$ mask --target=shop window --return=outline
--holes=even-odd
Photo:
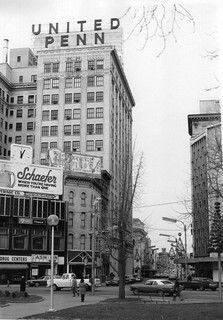
[[[0,228],[0,249],[9,249],[9,229],[7,228]]]
[[[46,231],[42,231],[44,230],[37,228],[39,229],[34,229],[32,235],[31,240],[32,246],[32,250],[39,250],[41,251],[46,250],[47,238],[46,233],[47,235]]]
[[[15,250],[28,250],[28,230],[24,229],[17,228],[19,229],[13,229],[12,242],[12,248]]]

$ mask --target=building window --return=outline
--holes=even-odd
[[[35,116],[34,109],[28,109],[28,118],[34,117]]]
[[[34,130],[34,123],[32,122],[27,122],[27,130]]]
[[[71,125],[64,125],[64,135],[71,135]]]
[[[50,95],[43,95],[43,104],[46,105],[50,104]]]
[[[103,118],[103,108],[101,107],[97,108],[96,109],[96,118]]]
[[[50,73],[51,71],[51,63],[45,63],[44,66],[44,73]]]
[[[73,109],[73,119],[80,119],[81,117],[81,109]]]
[[[37,81],[37,75],[31,75],[31,82],[36,83]]]
[[[42,129],[42,136],[49,136],[49,127],[47,126],[43,126]]]
[[[27,250],[28,248],[28,230],[22,229],[14,229],[13,232],[12,241],[12,245],[13,249],[18,250]]]
[[[87,124],[87,134],[92,135],[90,134],[94,134],[94,124]]]
[[[71,120],[72,118],[72,109],[65,109],[64,114],[64,119],[67,120]]]
[[[80,59],[76,59],[74,63],[74,68],[75,72],[77,72],[81,71],[81,60]]]
[[[95,150],[100,151],[104,150],[103,149],[103,140],[96,140],[95,143]]]
[[[51,120],[58,120],[58,110],[52,110],[51,113]]]
[[[22,123],[16,123],[16,131],[22,131]]]
[[[22,113],[22,109],[17,109],[16,116],[18,118],[22,117],[23,111]]]
[[[99,102],[103,101],[103,91],[98,91],[100,92],[96,92],[96,101]]]
[[[80,238],[80,250],[85,250],[85,235],[81,235]]]
[[[88,70],[95,70],[95,61],[93,60],[89,60],[88,63]]]
[[[14,97],[11,97],[10,99],[10,103],[13,104],[14,102]]]
[[[74,193],[75,192],[71,191],[69,193],[69,204],[73,205],[74,203]]]
[[[81,212],[81,228],[85,228],[85,220],[86,216],[85,212]]]
[[[17,144],[21,144],[22,142],[22,137],[20,136],[15,136],[15,143]]]
[[[50,89],[51,87],[51,79],[44,79],[43,84],[43,89]]]
[[[94,140],[87,140],[86,143],[86,151],[94,151]]]
[[[65,81],[65,88],[72,88],[73,84],[73,78],[66,78]]]
[[[79,103],[81,100],[81,93],[74,93],[74,103]]]
[[[77,87],[81,87],[81,78],[79,77],[75,77],[74,80],[74,87],[76,88]]]
[[[19,83],[23,83],[23,76],[19,76]]]
[[[73,248],[73,234],[69,234],[68,237],[68,250],[72,250]]]
[[[42,121],[48,121],[49,119],[49,110],[46,110],[42,111]]]
[[[52,66],[52,72],[56,73],[59,72],[59,63],[57,62],[55,63],[53,63]]]
[[[34,229],[32,235],[31,243],[32,245],[32,250],[39,250],[41,251],[46,250],[47,240],[46,233],[47,235],[46,231],[44,231],[41,229]]]
[[[72,103],[72,93],[66,93],[65,96],[65,104],[69,104]]]
[[[94,118],[94,108],[87,108],[87,118],[90,119]]]
[[[26,143],[29,144],[27,145],[33,144],[34,141],[33,136],[34,135],[27,135]]]
[[[58,126],[51,126],[50,129],[50,136],[57,136],[58,134]]]
[[[0,249],[8,249],[9,247],[9,229],[5,228],[0,228]]]
[[[8,137],[8,142],[11,143],[12,141],[12,137]]]
[[[21,56],[17,56],[17,62],[21,62]]]
[[[104,67],[104,60],[102,59],[98,59],[100,60],[96,60],[96,69],[98,70],[102,70]]]
[[[41,145],[41,153],[47,153],[48,149],[48,142],[42,142]]]
[[[103,86],[104,84],[104,77],[102,76],[96,76],[96,86]]]
[[[59,79],[58,78],[54,78],[53,80],[52,78],[52,88],[59,88]]]
[[[73,221],[74,215],[72,211],[70,211],[68,215],[68,226],[73,227]]]
[[[66,61],[66,72],[73,72],[73,62],[72,61],[68,61],[67,63]]]
[[[96,124],[95,127],[95,134],[103,134],[103,124]]]
[[[50,142],[50,149],[58,148],[57,147],[57,142]]]
[[[94,102],[94,97],[95,93],[93,92],[88,92],[87,95],[87,102]]]
[[[59,95],[57,94],[52,94],[51,101],[52,104],[58,104],[59,102]]]
[[[71,152],[71,142],[69,141],[65,141],[64,144],[64,152],[68,152],[67,153]]]
[[[31,104],[35,102],[34,97],[34,95],[29,95],[28,98],[28,103],[32,103]]]
[[[88,87],[92,87],[95,86],[95,76],[88,76],[87,79],[87,85]]]
[[[73,135],[80,135],[80,125],[73,125]]]
[[[23,104],[23,96],[17,96],[17,104]]]
[[[81,194],[81,206],[84,206],[85,208],[86,204],[86,194],[87,193],[83,192]]]
[[[73,141],[73,145],[72,148],[73,152],[79,152],[80,150],[80,141]]]

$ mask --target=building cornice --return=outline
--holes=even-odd
[[[188,115],[188,132],[191,137],[192,135],[192,125],[194,122],[209,121],[220,121],[221,119],[221,114],[219,113],[212,113],[208,114],[208,113],[206,114],[194,114]]]

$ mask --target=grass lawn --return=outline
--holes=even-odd
[[[27,297],[19,296],[21,297],[16,297],[14,298],[10,295],[9,297],[1,296],[0,299],[0,307],[7,305],[11,303],[30,303],[42,301],[43,299],[42,297],[34,295],[30,295]]]
[[[111,299],[94,305],[85,305],[47,313],[26,317],[23,319],[63,319],[76,320],[74,319],[83,320],[89,319],[98,320],[110,319],[119,320],[223,320],[223,304],[215,303],[217,304],[157,304],[145,303],[135,300],[126,299],[126,301],[120,301],[117,299]]]

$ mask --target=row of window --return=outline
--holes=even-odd
[[[99,123],[100,124],[87,124],[87,134],[91,135],[94,134],[103,134],[103,124]],[[68,125],[64,125],[64,135],[80,135],[80,126],[79,124],[77,125],[72,125],[74,126]],[[58,131],[58,126],[42,126],[42,136],[53,136],[57,135]],[[27,125],[27,129],[28,131],[28,127]]]
[[[96,92],[88,92],[87,95],[87,102],[102,102],[104,98],[104,93],[103,91],[100,91]],[[78,103],[82,102],[81,101],[81,93],[65,93],[65,104]],[[59,94],[55,94],[49,95],[51,94],[45,94],[47,95],[43,95],[43,105],[55,104],[59,104]]]
[[[24,229],[15,229],[13,230],[12,239],[12,249],[17,250],[29,250],[27,249],[36,250],[41,250],[39,251],[47,250],[47,232],[39,229],[30,230]],[[9,229],[5,228],[0,228],[0,249],[9,249]],[[54,250],[56,251],[60,250],[64,250],[65,246],[65,243],[63,234],[58,233],[60,234],[55,234],[54,241]],[[49,236],[49,248],[51,245],[51,236]],[[29,240],[31,235],[31,244]]]
[[[33,122],[27,122],[26,127],[27,125],[27,129],[28,131],[31,130],[35,130],[35,123]],[[22,131],[23,129],[23,123],[16,123],[16,131]],[[9,125],[9,130],[13,129],[13,125],[11,122]]]
[[[26,144],[29,144],[27,145],[33,144],[35,140],[35,136],[33,135],[27,135],[26,138]],[[22,136],[15,136],[15,143],[18,144],[22,144]],[[9,137],[8,140],[9,143],[12,143],[12,137]]]
[[[78,140],[74,140],[76,141],[64,141],[63,151],[68,153],[72,151],[75,152],[80,152],[80,141]],[[86,143],[86,151],[102,151],[103,149],[103,140],[87,140]],[[41,153],[47,153],[49,149],[57,148],[57,142],[42,142],[41,145]]]
[[[81,59],[78,58],[73,61],[66,61],[65,71],[69,73],[78,72],[80,72],[82,68],[82,63]],[[104,60],[102,59],[91,59],[89,60],[88,61],[88,70],[102,70],[104,67]],[[50,63],[50,62],[44,64],[44,73],[55,73],[59,72],[59,62],[54,62]]]
[[[87,86],[91,87],[98,86],[103,86],[104,84],[104,77],[101,75],[97,75],[99,76],[88,76],[87,79]],[[65,79],[65,88],[77,88],[81,87],[81,77],[70,77]],[[59,78],[52,78],[50,79],[44,79],[43,82],[43,89],[55,89],[59,88]]]
[[[28,108],[27,113],[28,118],[33,117],[35,117],[35,109],[29,109]],[[22,118],[23,116],[23,111],[25,110],[21,109],[17,109],[16,112],[16,117],[18,118]],[[10,110],[9,113],[9,115],[10,117],[14,115],[14,110]]]
[[[79,249],[82,250],[92,250],[92,234],[89,234],[89,245],[87,246],[86,240],[87,238],[85,234],[81,234],[80,236]],[[71,233],[69,233],[68,236],[68,249],[70,250],[74,249],[74,235]],[[97,252],[99,249],[99,241],[100,240],[96,239],[95,248]],[[76,239],[75,240],[76,242]]]
[[[27,102],[32,104],[35,103],[36,103],[37,97],[36,99],[36,95],[28,95],[28,99]],[[24,96],[17,96],[17,104],[23,104],[24,102]],[[10,103],[12,104],[15,103],[15,97],[11,97],[10,99]]]

